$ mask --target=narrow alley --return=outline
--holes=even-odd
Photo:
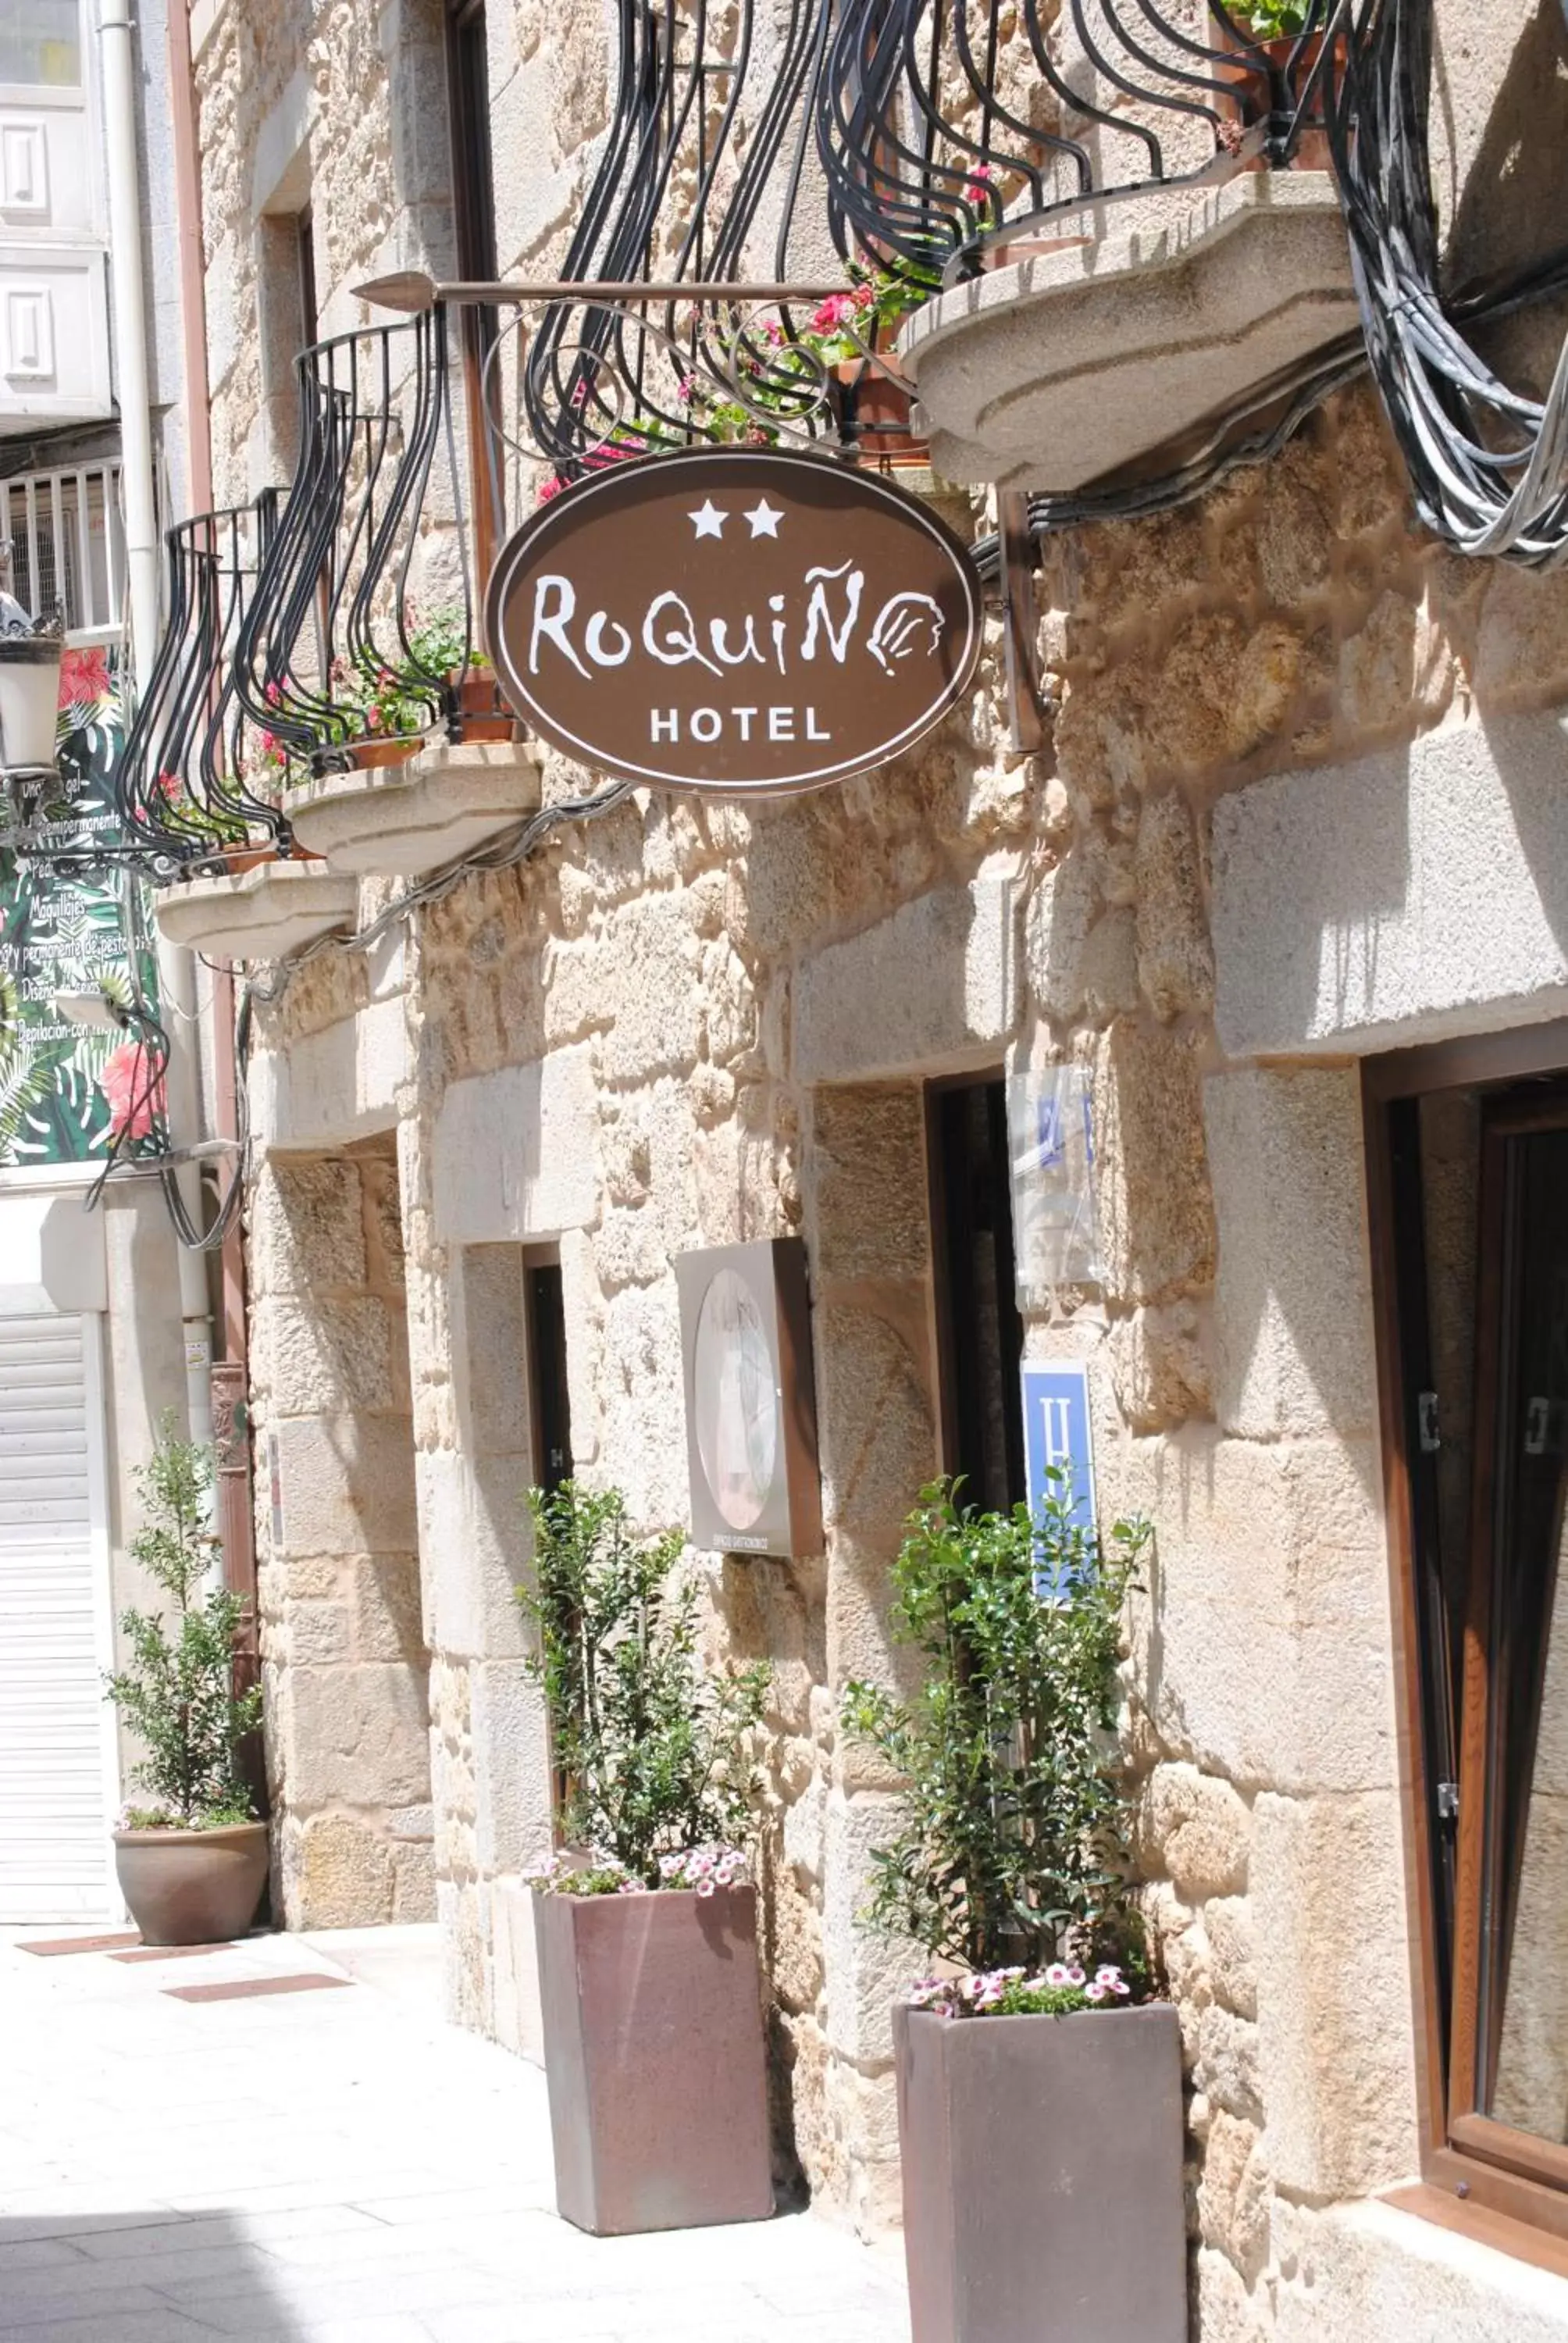
[[[437,2021],[435,1929],[417,1928],[255,1939],[236,1947],[171,1957],[125,1948],[37,1956],[41,1932],[8,1933],[0,1943],[0,2331],[4,2343],[195,2343],[212,2335],[284,2343],[610,2343],[633,2336],[710,2343],[906,2343],[901,2263],[806,2214],[732,2228],[599,2240],[576,2231],[555,2217],[544,2075],[500,2048]]]

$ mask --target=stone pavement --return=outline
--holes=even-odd
[[[42,1959],[18,1947],[52,1931],[0,1934],[0,2343],[198,2343],[214,2337],[297,2343],[909,2343],[900,2259],[803,2214],[759,2224],[621,2240],[587,2238],[554,2216],[544,2077],[534,2067],[434,2017],[433,1931],[389,1930],[304,1939],[274,1936],[198,1956],[117,1960],[103,1951]],[[314,1989],[196,2000],[171,1997],[171,1988],[304,1976],[333,1981]]]

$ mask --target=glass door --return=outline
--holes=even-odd
[[[1489,1121],[1483,1165],[1482,1319],[1478,1373],[1488,1392],[1476,1461],[1473,1581],[1467,1636],[1461,1849],[1461,1941],[1472,1948],[1477,1990],[1468,2072],[1455,2071],[1455,2090],[1488,2122],[1562,2151],[1568,2143],[1568,1572],[1563,1553],[1568,1473],[1568,1128],[1539,1110],[1527,1128],[1504,1107]],[[1508,2142],[1477,2134],[1472,2145],[1504,2153]]]

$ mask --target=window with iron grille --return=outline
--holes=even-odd
[[[117,463],[110,460],[71,468],[25,474],[0,482],[14,595],[31,614],[41,615],[62,602],[71,639],[105,640],[121,632],[126,560]]]

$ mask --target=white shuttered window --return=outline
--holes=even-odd
[[[0,1316],[0,1924],[102,1920],[113,1910],[109,1865],[106,1714],[103,1698],[105,1558],[100,1472],[102,1430],[95,1319],[40,1313]]]

